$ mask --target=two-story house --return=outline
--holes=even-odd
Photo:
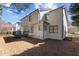
[[[23,31],[27,31],[29,36],[34,38],[43,39],[48,39],[48,38],[52,39],[56,39],[60,40],[64,39],[67,35],[68,33],[68,29],[67,22],[68,22],[67,18],[67,14],[65,13],[67,13],[65,8],[61,7],[53,10],[49,9],[45,10],[41,10],[37,9],[24,17],[24,18],[21,19],[21,25],[23,29]]]

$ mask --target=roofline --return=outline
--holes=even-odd
[[[38,10],[39,11],[41,10],[37,9],[33,11],[27,15],[23,17],[20,21],[21,21],[26,17],[33,13],[34,12]],[[67,9],[62,6],[58,8],[57,8],[46,13],[46,14],[51,12],[54,11],[55,11],[61,8],[63,9]]]
[[[21,21],[26,17],[33,13],[34,12],[38,10],[39,12],[39,9],[36,9],[30,13],[22,18],[20,21]]]
[[[59,7],[55,9],[48,12],[49,13],[57,10],[61,8],[64,9],[66,9],[62,6],[60,7]]]

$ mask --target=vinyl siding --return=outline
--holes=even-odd
[[[26,31],[30,30],[30,26],[35,23],[38,22],[39,15],[39,11],[37,11],[39,10],[35,11],[32,13],[28,15],[22,19],[21,24],[23,28],[24,31]],[[31,21],[29,23],[29,16],[31,16]]]
[[[42,22],[40,23],[39,23],[35,25],[34,26],[34,31],[33,36],[34,38],[43,39],[43,22]],[[39,26],[41,25],[42,26],[42,30],[39,30]]]
[[[62,12],[62,8],[55,10],[48,13],[49,19],[47,22],[51,25],[58,25],[58,33],[50,33],[48,34],[48,38],[55,39],[62,40],[62,16],[63,16]]]

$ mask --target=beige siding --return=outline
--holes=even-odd
[[[28,23],[29,17],[28,15],[27,18],[26,16],[23,20],[22,18],[21,25],[23,29],[23,31],[28,31],[29,30],[28,27],[29,21]]]
[[[40,15],[39,17],[39,11],[35,11],[35,12],[31,14],[31,22],[29,23],[33,24],[37,23],[39,20]]]
[[[23,28],[24,31],[30,30],[30,26],[35,23],[38,22],[39,15],[39,11],[37,10],[33,12],[22,19],[21,24]],[[31,21],[29,23],[29,16],[31,16]]]
[[[40,15],[38,10],[36,11],[35,11],[24,18],[22,19],[21,24],[25,32],[26,31],[30,31],[31,30],[31,26],[33,26],[33,31],[34,29],[33,33],[29,32],[29,36],[33,37],[34,38],[43,39],[43,29],[42,31],[39,31],[39,25],[41,25],[42,26],[42,30],[43,28],[43,22],[39,23]],[[29,15],[31,17],[31,21],[29,23]]]
[[[33,36],[34,38],[43,39],[43,21],[42,23],[34,25],[34,31]],[[39,30],[39,26],[41,25],[42,26],[42,30]]]
[[[62,40],[62,8],[55,10],[48,13],[49,18],[48,23],[50,23],[50,25],[58,25],[58,33],[49,33],[49,38],[53,39],[57,39]]]

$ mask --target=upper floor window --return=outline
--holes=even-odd
[[[49,15],[45,14],[45,20],[48,20],[48,16]]]
[[[31,14],[29,17],[29,23],[31,20]]]

